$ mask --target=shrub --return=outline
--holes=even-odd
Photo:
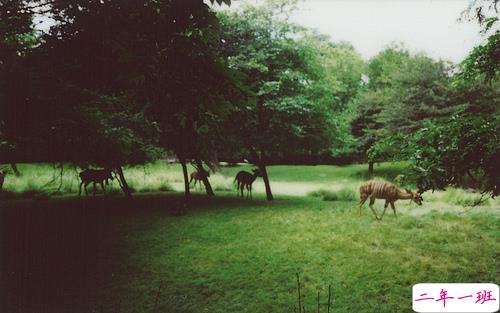
[[[337,192],[339,202],[340,201],[354,201],[358,199],[357,193],[353,190],[348,188],[343,188]]]
[[[164,183],[157,189],[159,190],[157,191],[168,192],[174,191],[174,188],[169,184],[165,182],[166,183]]]
[[[344,188],[337,191],[334,191],[322,189],[311,192],[307,195],[315,197],[320,197],[325,201],[353,201],[357,199],[357,196],[355,191],[351,189],[347,188]]]
[[[308,193],[308,196],[317,197],[323,197],[327,194],[330,193],[334,193],[331,191],[329,191],[325,189],[320,189]]]

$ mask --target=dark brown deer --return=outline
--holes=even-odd
[[[90,183],[93,183],[93,194],[95,197],[96,189],[96,183],[100,184],[105,195],[106,192],[104,185],[105,181],[107,186],[109,184],[108,180],[110,179],[113,180],[112,171],[109,169],[106,168],[102,169],[86,169],[79,173],[79,176],[81,180],[79,187],[79,197],[81,194],[82,184],[85,190],[86,196],[88,196],[88,192],[87,187]]]
[[[202,184],[202,182],[205,178],[210,177],[210,173],[208,171],[202,170],[197,170],[193,172],[192,172],[190,176],[190,178],[189,185],[194,179],[194,183],[193,187],[196,187],[197,182],[199,182],[200,187]]]
[[[241,197],[243,197],[243,191],[246,186],[247,192],[247,198],[252,198],[252,185],[254,181],[255,181],[258,176],[262,177],[262,173],[257,169],[253,169],[251,173],[244,171],[242,171],[238,172],[235,178],[234,182],[237,182],[237,194],[239,195],[241,190]]]
[[[361,210],[363,205],[369,197],[370,198],[369,207],[373,212],[377,220],[382,220],[382,219],[389,204],[397,217],[394,202],[400,199],[404,200],[409,199],[421,206],[423,199],[420,192],[419,194],[407,189],[404,191],[400,190],[396,185],[383,181],[372,181],[374,180],[363,183],[359,188],[360,198],[359,214],[361,217]],[[385,199],[385,203],[383,212],[380,218],[378,217],[373,205],[376,199]]]

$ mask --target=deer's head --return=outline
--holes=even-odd
[[[106,175],[105,181],[107,185],[109,184],[108,180],[111,179],[109,180],[114,180],[113,171],[111,168],[104,168]]]
[[[412,192],[411,190],[407,189],[406,188],[406,192],[410,194],[411,196],[411,201],[414,201],[416,204],[421,205],[422,205],[423,199],[421,195],[421,192]]]

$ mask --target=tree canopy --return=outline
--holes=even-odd
[[[210,160],[249,160],[262,172],[268,200],[273,199],[266,166],[273,163],[308,163],[369,161],[408,160],[409,170],[422,190],[444,188],[448,184],[468,186],[497,194],[498,175],[491,163],[498,157],[498,110],[499,34],[496,1],[474,1],[466,12],[470,18],[480,23],[484,39],[459,66],[410,52],[402,45],[391,45],[367,62],[346,42],[334,43],[328,37],[289,21],[298,1],[274,0],[259,6],[242,4],[237,11],[213,10],[211,6],[231,5],[231,0],[159,0],[128,1],[58,0],[11,1],[0,4],[0,150],[3,162],[65,162],[120,168],[126,164],[139,164],[174,154],[183,166],[186,197],[189,193],[187,165],[191,160],[199,171]],[[54,23],[46,33],[35,30],[34,20],[41,16],[52,19]],[[209,182],[204,180],[208,193],[212,193]]]

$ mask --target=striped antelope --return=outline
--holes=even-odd
[[[397,216],[395,207],[394,202],[400,199],[404,200],[409,199],[413,201],[419,205],[421,205],[423,200],[421,194],[413,192],[407,189],[404,191],[400,190],[396,185],[383,181],[375,181],[371,180],[362,184],[359,189],[360,195],[360,200],[359,213],[361,217],[362,207],[368,198],[370,198],[369,206],[378,220],[382,220],[382,219],[389,204],[390,204],[393,211],[396,216]],[[383,212],[381,217],[379,218],[373,206],[375,199],[385,199],[385,203]]]
[[[196,187],[197,181],[201,187],[202,182],[206,177],[210,177],[210,173],[208,171],[202,170],[196,170],[190,174],[190,178],[189,185],[194,179],[194,183],[193,187]]]
[[[112,171],[109,169],[106,168],[102,169],[86,169],[79,173],[79,176],[81,180],[79,187],[79,197],[81,194],[82,184],[85,190],[86,195],[88,196],[87,186],[91,183],[93,183],[93,194],[95,197],[96,189],[96,185],[98,182],[101,186],[105,195],[104,181],[107,185],[109,179],[113,180]]]
[[[247,192],[247,199],[250,195],[250,199],[252,196],[252,185],[256,178],[260,176],[262,177],[262,172],[258,169],[253,169],[251,174],[250,172],[242,171],[238,172],[235,178],[234,182],[237,182],[237,191],[238,195],[240,190],[241,192],[241,197],[243,197],[243,192],[246,186]]]

